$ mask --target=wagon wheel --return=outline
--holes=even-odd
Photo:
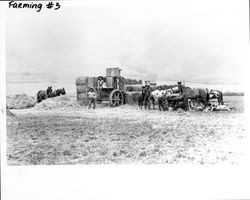
[[[109,98],[110,100],[109,99],[110,106],[114,107],[115,106],[119,106],[123,104],[124,102],[124,100],[122,92],[118,90],[113,90],[111,93]]]

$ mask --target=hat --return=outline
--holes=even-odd
[[[102,80],[103,78],[104,77],[100,76],[99,75],[98,80]]]

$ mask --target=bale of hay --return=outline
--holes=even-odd
[[[88,105],[88,101],[77,100],[78,105],[83,106],[84,106]]]
[[[133,104],[132,97],[131,93],[133,92],[124,92],[124,98],[125,104],[129,104],[132,105]]]
[[[94,88],[98,87],[97,86],[97,77],[89,77],[88,80],[88,86]]]
[[[97,86],[97,77],[78,77],[76,80],[76,84],[77,100],[78,104],[83,105],[85,105],[87,102],[87,94],[90,88],[94,88],[94,91]]]
[[[75,80],[76,85],[87,85],[88,83],[88,77],[85,77],[84,76],[76,78],[76,82]]]
[[[89,88],[88,87],[87,85],[79,85],[75,86],[77,87],[77,94],[82,93],[87,93]]]
[[[87,93],[78,93],[77,96],[77,103],[82,106],[85,106],[88,102]]]
[[[138,102],[138,98],[141,94],[141,92],[133,91],[135,92],[126,92],[124,93],[125,99],[125,103],[127,104],[134,105],[132,104],[137,104]]]
[[[22,109],[34,107],[36,103],[35,97],[29,96],[27,94],[21,93],[23,94],[19,94],[11,96],[7,96],[6,101],[6,108],[11,109]]]
[[[87,94],[85,93],[78,93],[77,96],[77,100],[83,100],[87,99]]]

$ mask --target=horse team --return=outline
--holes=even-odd
[[[53,92],[52,87],[53,86],[47,86],[49,87],[45,90],[41,90],[37,92],[37,103],[39,103],[44,100],[48,98],[52,98],[58,96],[67,94],[66,93],[66,92],[64,88],[54,90]]]
[[[157,101],[160,112],[162,110],[164,111],[171,107],[175,110],[179,108],[181,108],[185,110],[188,110],[190,106],[189,106],[191,101],[195,101],[201,103],[206,107],[210,105],[209,100],[212,99],[217,99],[219,105],[223,105],[223,95],[221,91],[217,90],[210,90],[210,91],[206,88],[199,88],[193,89],[189,87],[187,87],[180,82],[177,82],[177,87],[172,88],[167,90],[162,90],[162,86],[159,86],[158,90],[152,91],[149,85],[143,86],[141,95],[138,98],[138,106],[142,109],[144,105],[145,110],[146,109],[150,109],[150,105],[152,104],[153,105],[153,109],[155,109],[155,104]]]

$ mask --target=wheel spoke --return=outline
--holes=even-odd
[[[115,101],[117,98],[117,97],[116,93],[114,93],[113,98]]]
[[[110,101],[110,105],[115,107],[118,106],[122,105],[123,103],[123,93],[122,95],[121,91],[117,90],[115,90],[111,92]]]
[[[116,95],[117,99],[118,99],[120,95],[120,93],[118,91]]]

